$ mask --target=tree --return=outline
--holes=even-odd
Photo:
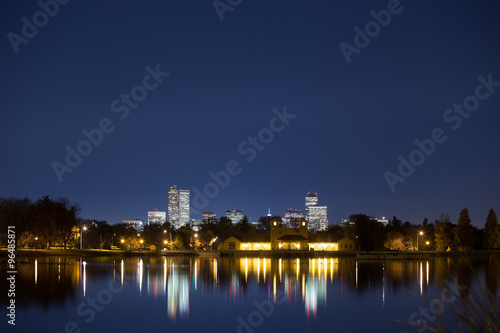
[[[452,246],[453,242],[453,226],[450,221],[449,216],[442,214],[441,219],[436,221],[435,240],[436,251],[445,251]]]
[[[462,251],[471,250],[473,246],[473,235],[474,229],[471,224],[471,222],[467,208],[465,208],[460,212],[457,224],[457,226],[455,229],[455,240],[454,238],[455,247]]]
[[[217,224],[216,230],[216,234],[220,242],[223,242],[228,238],[234,235],[234,226],[230,218],[225,217],[221,217],[218,223]]]
[[[81,210],[78,204],[71,205],[68,199],[64,198],[61,198],[54,202],[53,203],[54,209],[53,213],[54,213],[55,226],[57,231],[58,236],[61,240],[64,245],[64,249],[67,249],[67,245],[70,240],[74,237],[75,232],[75,228],[78,224],[78,215]]]
[[[354,222],[354,235],[352,235],[352,230],[344,229],[346,233],[346,237],[356,237],[355,239],[356,247],[366,251],[383,250],[385,237],[384,226],[380,223],[373,220],[368,216],[364,214],[358,214],[349,216],[349,220]]]
[[[394,230],[398,231],[400,230],[402,225],[402,221],[396,218],[396,216],[393,216],[393,218],[391,222],[390,221],[390,226],[394,228]]]
[[[7,199],[1,198],[0,201],[0,225],[2,230],[7,230],[8,226],[15,226],[15,239],[14,237],[16,248],[20,238],[29,232],[31,227],[33,224],[33,216],[34,210],[33,205],[30,199],[26,197],[22,199],[12,197]]]
[[[44,196],[35,203],[35,222],[33,226],[34,235],[38,235],[45,240],[47,249],[51,249],[50,248],[52,241],[56,238],[58,231],[56,220],[57,218],[56,209],[54,201],[53,201],[48,195]]]
[[[239,222],[235,225],[235,232],[238,233],[250,233],[255,232],[255,228],[249,223],[247,216],[243,216],[245,217]]]
[[[185,247],[183,243],[183,239],[182,239],[181,235],[176,235],[174,239],[170,244],[170,248],[173,250],[181,250],[185,249]]]
[[[487,249],[492,250],[500,248],[500,227],[498,223],[497,215],[493,209],[490,209],[486,222],[485,227],[485,232],[484,237],[485,241],[485,245]]]
[[[386,248],[390,250],[405,251],[406,247],[403,242],[404,236],[403,234],[397,231],[391,231],[386,235],[386,240],[384,244],[385,248]]]
[[[434,249],[435,231],[435,226],[433,223],[429,223],[427,219],[428,218],[425,218],[422,226],[424,234],[423,239],[423,246],[422,248],[428,251],[428,250],[432,250]],[[427,245],[427,240],[429,243],[429,245]]]
[[[210,250],[212,249],[212,245],[216,242],[218,238],[215,234],[214,230],[211,229],[207,227],[203,228],[203,223],[201,228],[200,228],[196,242],[196,245],[198,245],[198,249],[206,250]]]
[[[156,223],[152,223],[154,224],[148,224],[144,226],[143,234],[144,242],[149,245],[155,245],[157,249],[158,249],[163,246],[164,242],[166,238],[166,233],[164,233],[165,228],[162,224]]]
[[[327,229],[327,233],[332,234],[337,234],[343,236],[345,236],[344,231],[342,226],[338,225],[329,225]]]

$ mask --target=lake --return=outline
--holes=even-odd
[[[190,257],[91,257],[82,259],[74,257],[24,257],[18,255],[16,286],[16,326],[7,325],[8,316],[3,318],[2,326],[13,332],[243,332],[431,332],[396,320],[432,325],[438,322],[437,314],[441,314],[444,324],[451,328],[455,327],[454,316],[443,307],[458,306],[463,298],[490,292],[497,298],[493,300],[498,306],[500,266],[499,256],[478,258],[469,261],[457,258],[431,258],[427,260],[358,260],[354,257],[302,258],[212,258]],[[6,272],[2,269],[2,306],[8,306]]]

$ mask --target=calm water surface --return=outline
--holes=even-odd
[[[394,320],[432,322],[434,316],[426,299],[435,301],[434,311],[439,311],[439,304],[456,302],[455,296],[471,293],[481,285],[498,297],[498,278],[500,274],[500,260],[489,258],[472,261],[473,271],[464,260],[446,258],[406,261],[358,261],[354,258],[201,258],[165,257],[122,258],[106,257],[80,259],[67,257],[24,258],[19,259],[16,286],[16,327],[8,326],[4,317],[1,327],[17,332],[187,332],[410,332],[416,328]],[[5,270],[2,274],[2,306],[7,305]],[[453,328],[454,318],[445,310],[443,318]]]

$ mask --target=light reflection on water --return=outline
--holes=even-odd
[[[300,306],[307,321],[316,320],[338,306],[339,299],[356,297],[371,300],[371,308],[384,308],[388,300],[392,305],[398,298],[415,302],[407,292],[412,290],[423,297],[434,298],[431,287],[439,291],[438,287],[460,275],[460,284],[473,285],[474,274],[459,274],[466,264],[447,258],[432,258],[428,260],[399,261],[395,260],[381,261],[360,261],[351,257],[329,258],[194,258],[153,257],[131,258],[88,258],[84,259],[46,257],[26,260],[26,264],[19,264],[18,286],[30,292],[22,293],[25,298],[18,299],[18,307],[23,308],[42,304],[46,307],[68,303],[80,293],[84,300],[95,293],[88,292],[89,288],[94,291],[104,287],[110,279],[120,285],[134,297],[146,297],[156,304],[163,299],[167,317],[174,322],[178,320],[197,320],[200,311],[190,313],[190,303],[194,302],[196,310],[220,293],[228,307],[239,302],[251,304],[252,299],[265,299],[275,302],[281,291],[288,307]],[[475,264],[477,276],[485,283],[493,294],[497,293],[498,283],[499,261],[489,259]],[[117,302],[109,307],[134,306]],[[409,314],[408,310],[401,315],[405,320]],[[393,314],[391,320],[399,315]]]

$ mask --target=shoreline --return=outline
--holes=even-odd
[[[457,252],[434,252],[430,251],[412,252],[380,251],[375,252],[361,251],[276,251],[170,251],[158,253],[149,251],[135,252],[130,252],[118,250],[107,250],[89,249],[85,250],[63,249],[53,249],[49,250],[43,249],[19,249],[15,251],[16,256],[33,257],[65,256],[70,257],[106,257],[110,256],[125,257],[158,256],[167,256],[232,257],[308,257],[312,258],[321,257],[352,257],[364,260],[406,260],[421,259],[439,257],[481,257],[500,256],[500,251],[479,251]],[[3,247],[0,251],[0,257],[8,257],[8,250]]]

